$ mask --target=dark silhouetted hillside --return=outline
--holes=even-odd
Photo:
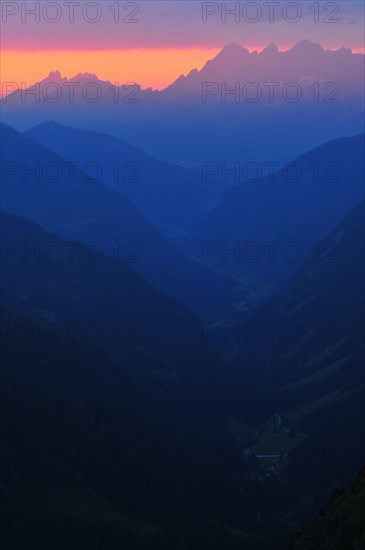
[[[347,487],[337,489],[333,495],[328,505],[322,509],[319,516],[294,536],[291,541],[285,548],[288,550],[325,550],[329,549],[338,550],[354,549],[361,550],[365,547],[365,527],[364,523],[365,507],[365,469],[363,468]]]

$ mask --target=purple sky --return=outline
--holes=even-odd
[[[235,15],[227,15],[226,23],[222,21],[224,14],[224,2],[202,2],[198,0],[147,0],[135,2],[108,0],[93,2],[82,0],[71,2],[65,0],[49,1],[8,2],[2,0],[2,45],[3,49],[34,50],[74,49],[81,50],[140,48],[208,48],[221,47],[228,43],[235,41],[243,45],[259,47],[274,42],[282,46],[290,46],[305,38],[321,43],[325,47],[334,48],[345,46],[358,50],[364,50],[364,6],[362,1],[316,2],[312,0],[298,0],[294,2],[260,2],[246,2],[225,1],[227,8],[232,9],[237,4],[240,9],[235,22]],[[35,16],[25,12],[21,5],[26,5],[27,9],[39,9],[40,21],[35,23]],[[118,4],[120,22],[114,21],[115,8]],[[204,24],[202,13],[217,12],[207,16]],[[74,8],[74,22],[70,21],[69,15]],[[316,4],[320,7],[317,13],[310,9]],[[134,19],[136,22],[123,22],[124,18]],[[269,22],[270,12],[274,15],[274,22]],[[289,22],[295,20],[297,13],[299,18],[298,22]],[[59,4],[58,13],[54,4]],[[247,22],[256,18],[257,22]],[[89,20],[85,21],[82,12]]]

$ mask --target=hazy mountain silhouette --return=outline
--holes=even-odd
[[[183,97],[196,96],[197,92],[201,92],[201,84],[205,82],[220,82],[225,81],[228,89],[233,89],[236,82],[246,83],[250,82],[259,83],[270,82],[287,83],[292,82],[304,84],[306,82],[335,82],[341,90],[341,99],[347,97],[360,98],[363,90],[363,54],[355,54],[348,48],[342,48],[338,50],[324,50],[320,45],[307,40],[303,40],[287,51],[280,52],[275,44],[270,44],[260,54],[256,51],[251,53],[245,48],[235,43],[225,46],[219,54],[212,60],[207,62],[200,71],[193,71],[185,77],[181,77],[162,93],[170,97],[175,97],[179,95]],[[314,97],[308,95],[307,99]]]
[[[28,218],[65,239],[92,244],[95,249],[110,255],[117,261],[125,261],[165,292],[186,301],[196,310],[204,313],[216,307],[218,300],[224,310],[227,305],[227,295],[233,300],[233,290],[230,282],[183,256],[158,233],[142,216],[126,196],[114,192],[98,181],[90,181],[78,167],[70,168],[70,163],[36,142],[25,137],[9,127],[1,126],[1,143],[3,166],[1,186],[2,207],[12,213]],[[15,175],[6,175],[6,170],[10,170]]]
[[[77,162],[83,167],[92,162],[97,162],[102,171],[102,181],[114,190],[130,197],[145,217],[169,238],[181,238],[199,222],[208,208],[215,205],[225,189],[225,185],[212,182],[208,185],[195,173],[176,166],[158,161],[126,143],[106,134],[78,130],[51,122],[39,125],[24,134],[29,137],[48,147],[64,158]]]
[[[306,153],[272,176],[234,186],[227,191],[218,205],[209,212],[201,225],[196,228],[186,249],[205,261],[209,265],[244,276],[254,276],[263,283],[277,283],[290,276],[304,258],[310,254],[314,255],[317,246],[330,230],[364,198],[364,164],[363,160],[364,134],[354,137],[332,141]]]
[[[39,96],[17,92],[9,96],[3,104],[3,121],[22,131],[49,120],[76,127],[106,132],[124,140],[160,159],[182,164],[200,171],[202,162],[249,162],[288,161],[304,151],[336,138],[350,136],[363,131],[363,54],[353,54],[347,47],[330,52],[306,39],[286,52],[279,52],[273,44],[260,53],[251,53],[237,44],[228,45],[212,60],[208,61],[201,71],[193,70],[162,91],[140,90],[137,85],[124,83],[114,89],[111,83],[95,79],[95,75],[78,75],[64,82],[58,73],[53,73],[39,84]],[[253,102],[248,101],[242,90],[251,81],[258,89],[258,99]],[[293,90],[285,92],[285,85],[292,82],[300,89],[297,102],[288,101]],[[203,83],[212,82],[216,92],[203,100]],[[222,95],[222,89],[233,90],[238,82],[238,99],[234,94]],[[271,102],[269,89],[264,83],[275,84],[274,95]],[[49,86],[53,78],[56,86]],[[75,91],[70,100],[70,89]]]

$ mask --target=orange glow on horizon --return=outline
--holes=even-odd
[[[136,82],[144,89],[149,87],[160,90],[170,85],[182,74],[186,75],[193,69],[201,69],[209,59],[213,58],[220,52],[221,48],[197,48],[191,49],[134,49],[118,50],[78,51],[43,50],[37,51],[3,50],[1,56],[1,83],[15,83],[19,85],[25,82],[27,87],[45,78],[50,72],[59,70],[62,76],[70,78],[79,73],[89,73],[96,74],[99,79],[121,84],[129,82]],[[256,51],[261,52],[266,46],[244,46],[251,52]],[[280,51],[286,51],[293,46],[278,46]],[[360,53],[364,54],[364,50],[357,50],[353,49],[353,53]],[[3,88],[0,92],[1,98]]]
[[[219,53],[220,48],[213,49],[148,49],[93,51],[8,51],[2,51],[1,82],[26,83],[27,87],[45,78],[50,72],[59,70],[62,76],[70,78],[79,73],[89,73],[96,74],[99,79],[116,83],[136,82],[144,88],[162,89],[174,82],[181,74],[187,74],[194,68],[201,69],[209,58],[210,60]]]

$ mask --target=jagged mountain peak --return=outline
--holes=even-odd
[[[268,56],[269,55],[275,55],[279,53],[279,51],[277,45],[273,43],[271,43],[263,50],[262,51],[260,55]]]
[[[235,62],[239,61],[243,59],[249,55],[249,50],[238,44],[233,42],[223,47],[223,48],[213,60],[214,61],[219,61],[224,60],[224,62]]]
[[[321,53],[324,51],[321,45],[312,41],[308,39],[304,39],[287,51],[289,52],[302,54],[300,53],[307,54],[312,54]]]

